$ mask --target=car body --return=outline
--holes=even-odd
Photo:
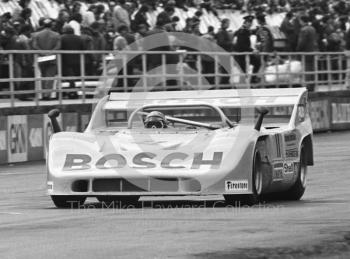
[[[312,129],[308,108],[307,90],[303,88],[289,88],[285,89],[244,89],[193,91],[112,93],[100,100],[93,112],[89,125],[83,133],[71,132],[56,132],[50,139],[47,157],[48,181],[48,193],[52,198],[57,207],[73,206],[72,200],[80,203],[84,202],[86,197],[95,197],[102,201],[136,201],[140,196],[195,195],[224,195],[227,202],[241,201],[250,204],[255,204],[267,195],[289,199],[300,199],[305,190],[307,167],[313,164]],[[162,112],[167,117],[168,128],[144,128],[145,116],[153,111]]]

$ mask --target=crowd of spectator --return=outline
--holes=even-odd
[[[131,43],[143,37],[157,33],[175,31],[180,17],[174,16],[175,8],[180,8],[185,11],[190,7],[198,8],[194,15],[186,20],[186,25],[183,31],[212,41],[228,52],[252,52],[250,61],[253,66],[253,73],[257,73],[265,59],[255,58],[258,52],[274,52],[274,38],[265,20],[265,15],[270,13],[281,12],[287,13],[279,29],[286,35],[286,51],[312,52],[317,51],[341,51],[350,48],[350,32],[348,28],[348,15],[350,11],[350,3],[343,0],[222,0],[215,1],[205,0],[162,0],[156,1],[150,0],[128,1],[124,0],[99,2],[91,0],[86,2],[90,5],[87,10],[83,12],[81,3],[68,0],[59,0],[60,10],[57,19],[41,18],[38,25],[34,25],[31,18],[32,12],[28,5],[30,1],[20,1],[23,8],[21,12],[17,14],[5,13],[0,16],[0,50],[114,50],[128,50]],[[246,14],[241,28],[234,32],[228,30],[230,21],[220,16],[221,28],[217,31],[211,26],[207,27],[207,32],[202,34],[199,29],[203,9],[218,16],[217,9],[221,8],[238,10]],[[33,56],[26,54],[15,54],[14,59],[14,77],[33,77]],[[64,54],[62,58],[62,76],[79,76],[81,71],[79,54]],[[101,62],[102,56],[98,54],[85,55],[85,75],[97,75],[101,73]],[[57,72],[56,60],[51,60],[49,56],[40,66],[43,77],[55,76]],[[163,11],[158,14],[155,26],[151,26],[147,18],[147,12],[156,10],[158,6],[163,6]],[[213,60],[203,58],[202,63],[203,73],[213,73]],[[32,82],[21,82],[16,84],[16,89],[26,89],[33,88]],[[244,56],[235,59],[243,71],[247,71]],[[52,89],[53,80],[48,80],[42,84],[43,89]],[[253,47],[250,39],[251,34],[256,34],[257,42]],[[312,60],[305,60],[310,70],[313,66]],[[258,26],[252,30],[253,19],[257,20]],[[5,55],[0,55],[0,64],[4,61]],[[172,50],[170,45],[163,50]],[[45,93],[42,98],[50,98]],[[71,79],[71,88],[75,84]],[[214,78],[209,78],[211,84]]]

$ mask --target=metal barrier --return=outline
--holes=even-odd
[[[90,98],[98,95],[99,90],[103,93],[111,89],[118,91],[155,91],[179,89],[183,90],[192,89],[204,89],[262,87],[290,87],[305,85],[312,90],[315,86],[324,85],[331,89],[335,84],[347,88],[349,84],[350,72],[350,55],[346,52],[325,52],[303,53],[288,52],[264,53],[244,53],[177,51],[125,51],[121,52],[101,51],[82,51],[78,53],[74,51],[12,51],[0,51],[0,98],[9,100],[7,107],[15,107],[20,99],[24,99],[23,95],[32,97],[36,105],[40,105],[43,99],[55,99],[58,104],[64,104],[65,98],[76,98],[79,92],[79,103],[85,103]],[[260,66],[259,70],[253,73],[254,69],[251,65]]]

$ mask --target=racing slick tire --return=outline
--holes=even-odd
[[[304,144],[303,143],[300,150],[300,154],[297,180],[296,181],[291,188],[284,192],[282,194],[283,199],[290,200],[300,200],[304,193],[306,188],[306,181],[307,169],[306,154],[304,146]]]
[[[263,179],[262,165],[260,153],[256,150],[255,150],[252,173],[252,184],[253,192],[252,194],[242,195],[224,195],[224,196],[226,203],[227,203],[236,207],[243,206],[241,205],[246,205],[250,206],[259,203],[262,195]]]
[[[120,207],[131,205],[135,205],[137,204],[140,197],[140,196],[135,195],[131,196],[121,196],[110,195],[106,196],[98,196],[96,197],[98,201],[109,207],[111,206],[116,207]]]
[[[77,208],[83,205],[86,199],[86,197],[85,196],[81,196],[63,195],[51,195],[51,198],[53,202],[57,208]]]

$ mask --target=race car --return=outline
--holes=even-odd
[[[96,197],[100,202],[109,203],[115,202],[122,203],[137,202],[140,196],[166,196],[223,195],[228,204],[257,204],[270,195],[278,199],[300,200],[305,190],[306,186],[307,167],[313,164],[312,126],[308,112],[308,103],[307,90],[303,88],[287,88],[285,89],[236,89],[224,90],[112,93],[100,100],[93,111],[89,124],[83,133],[73,132],[62,132],[56,118],[59,114],[59,110],[53,110],[49,113],[55,133],[51,136],[47,157],[47,180],[48,192],[57,208],[78,206],[83,204],[87,197]]]

